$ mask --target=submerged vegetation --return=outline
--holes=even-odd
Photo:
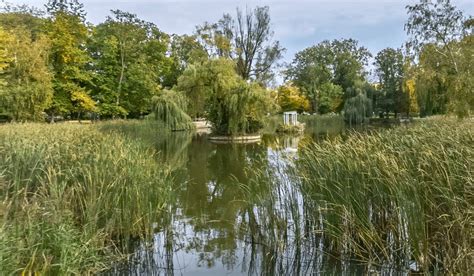
[[[340,138],[307,145],[299,155],[294,177],[301,181],[306,207],[313,211],[314,224],[309,227],[324,237],[325,251],[341,258],[362,260],[376,266],[390,265],[403,268],[415,264],[415,270],[471,274],[474,255],[472,248],[472,225],[474,221],[474,180],[472,162],[474,155],[473,145],[474,137],[473,120],[459,122],[449,119],[423,121],[415,126],[398,128],[365,134],[354,133],[345,139]]]
[[[166,171],[154,158],[155,154],[153,150],[114,132],[101,132],[97,125],[51,125],[25,124],[4,126],[0,127],[0,193],[1,197],[0,216],[0,265],[2,273],[25,272],[58,273],[64,274],[90,272],[96,272],[110,266],[110,261],[126,252],[127,241],[135,237],[146,238],[153,232],[152,225],[158,218],[164,207],[169,189],[169,177]]]

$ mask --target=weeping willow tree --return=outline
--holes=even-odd
[[[232,60],[220,58],[207,61],[189,68],[185,71],[178,81],[178,88],[188,97],[190,101],[195,101],[196,93],[196,87],[203,91],[206,91],[205,95],[201,95],[205,102],[204,106],[207,120],[211,122],[213,126],[213,133],[221,135],[229,135],[233,136],[254,133],[263,127],[263,121],[266,114],[275,109],[274,100],[270,97],[270,93],[255,83],[249,83],[240,78],[235,71],[235,64]]]
[[[361,93],[347,100],[344,106],[343,113],[344,111],[344,117],[345,121],[351,124],[360,124],[365,122],[367,118],[371,116],[372,112],[372,104],[371,100],[362,93]]]
[[[185,111],[186,109],[187,103],[186,99],[181,93],[170,90],[162,90],[159,95],[152,98],[152,107],[153,115],[155,119],[163,122],[167,128],[173,131],[188,130],[194,128],[194,123],[193,125],[192,120]]]
[[[255,133],[264,126],[263,122],[266,114],[272,110],[273,100],[269,97],[269,93],[258,85],[254,83],[250,83],[240,80],[235,87],[233,87],[227,91],[219,91],[225,93],[215,93],[210,99],[208,120],[211,121],[214,127],[214,132],[218,134],[229,135],[240,135],[244,134]]]

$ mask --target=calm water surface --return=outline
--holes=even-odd
[[[290,179],[288,172],[297,156],[298,148],[305,143],[333,136],[344,130],[342,125],[329,128],[318,126],[299,136],[264,136],[261,142],[253,144],[215,144],[208,141],[206,135],[175,133],[157,145],[165,164],[173,171],[175,187],[174,197],[163,220],[154,225],[156,233],[152,241],[137,243],[135,253],[131,256],[128,264],[117,268],[113,274],[148,275],[299,275],[368,273],[368,268],[346,260],[340,256],[330,256],[324,253],[325,249],[320,220],[313,211],[315,207],[302,196],[295,181]]]

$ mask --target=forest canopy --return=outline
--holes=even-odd
[[[205,118],[220,124],[216,129],[223,133],[254,131],[254,126],[260,125],[262,114],[291,110],[320,114],[344,112],[361,109],[349,106],[356,102],[363,107],[364,112],[355,116],[427,116],[437,114],[455,113],[460,117],[470,116],[474,107],[472,61],[474,48],[472,17],[466,16],[449,1],[423,1],[407,6],[407,19],[405,27],[408,37],[405,47],[384,49],[377,53],[372,53],[355,39],[348,38],[324,40],[298,52],[290,63],[283,67],[282,58],[286,49],[275,39],[269,6],[235,10],[234,14],[226,13],[216,22],[198,24],[193,33],[180,35],[166,33],[158,26],[126,11],[112,10],[103,22],[95,25],[87,22],[87,12],[78,0],[50,0],[43,9],[23,5],[17,6],[4,3],[0,18],[0,115],[14,121],[53,121],[59,118],[141,118],[155,111],[157,100],[171,93],[180,94],[166,99],[184,98],[185,105],[179,104],[189,118]],[[231,106],[219,106],[223,103],[246,106],[238,110]],[[229,116],[235,110],[240,118],[236,121]],[[276,104],[278,108],[267,108]]]

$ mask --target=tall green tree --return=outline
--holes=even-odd
[[[344,104],[343,113],[345,121],[351,124],[361,124],[366,122],[367,118],[371,118],[373,111],[372,101],[367,96],[366,83],[362,81],[357,81],[353,87],[352,86],[353,91],[356,95],[348,99]]]
[[[200,87],[198,91],[203,91],[205,113],[208,120],[212,123],[214,132],[218,134],[229,135],[235,135],[249,133],[254,133],[263,127],[263,120],[265,115],[275,109],[274,104],[269,92],[256,83],[249,83],[241,78],[235,71],[235,63],[229,59],[219,58],[221,59],[212,59],[200,64],[188,68],[178,82],[178,87],[192,102],[196,92],[193,88]]]
[[[173,131],[193,129],[194,125],[191,118],[186,112],[187,108],[187,100],[185,96],[181,93],[176,91],[163,89],[158,94],[152,98],[152,109],[154,118],[164,123],[167,128]]]
[[[455,52],[457,50],[451,42],[460,40],[467,31],[464,24],[465,19],[463,13],[451,4],[451,0],[421,0],[416,4],[406,6],[409,18],[405,25],[405,29],[409,37],[407,44],[408,49],[413,50],[415,54],[419,54],[425,45],[433,45],[437,46],[437,54],[448,60],[452,64],[455,71],[459,71]]]
[[[54,89],[53,103],[49,111],[52,115],[57,114],[72,114],[79,103],[72,99],[74,94],[77,99],[79,93],[84,100],[84,98],[90,98],[89,91],[85,90],[86,84],[90,82],[90,74],[86,70],[86,66],[90,61],[90,57],[85,47],[89,32],[88,28],[84,21],[85,13],[83,9],[83,5],[74,0],[50,0],[46,6],[48,12],[50,17],[46,26],[46,32],[51,44],[50,62],[53,69],[54,77],[53,85]]]
[[[44,33],[44,25],[46,21],[45,17],[45,12],[37,8],[26,5],[19,5],[15,6],[5,2],[2,13],[0,13],[0,25],[6,30],[13,30],[21,27],[28,30],[31,34],[34,39],[38,35]]]
[[[94,89],[94,98],[100,102],[100,106],[104,115],[112,116],[129,114],[135,117],[149,111],[151,107],[151,98],[156,95],[164,79],[169,73],[172,61],[167,55],[169,40],[169,36],[162,32],[153,24],[139,19],[136,15],[118,10],[112,10],[112,16],[108,17],[106,21],[95,28],[89,47],[93,58],[92,66]]]
[[[452,110],[460,117],[465,117],[473,114],[474,110],[474,36],[472,33],[465,36],[459,43],[459,61],[457,65],[459,71],[450,86],[450,95],[454,96],[455,100],[451,101],[450,110]],[[474,31],[474,20],[471,18],[470,28]]]
[[[317,88],[317,92],[318,112],[321,114],[334,113],[338,111],[344,99],[344,93],[342,88],[340,85],[334,84],[331,82],[326,82]]]
[[[40,36],[33,40],[31,32],[20,27],[10,32],[10,38],[5,44],[7,53],[10,56],[9,61],[3,70],[2,79],[4,84],[0,92],[0,104],[7,113],[15,120],[40,120],[44,119],[43,112],[51,104],[52,94],[52,75],[48,67],[49,42],[45,36]]]
[[[274,76],[274,70],[284,50],[278,41],[272,41],[273,33],[271,26],[269,7],[257,7],[252,10],[247,10],[245,14],[238,8],[237,13],[235,18],[229,14],[225,14],[221,20],[214,24],[205,23],[204,25],[198,26],[196,32],[201,42],[208,51],[210,56],[219,57],[230,58],[234,60],[236,64],[236,72],[245,80],[254,80],[264,84],[272,80]]]
[[[211,69],[217,70],[222,72],[222,77],[231,80],[234,72],[230,71],[230,72],[220,68],[208,68],[211,70],[204,70],[203,65],[209,62],[209,61],[202,63],[190,64],[178,79],[176,90],[185,93],[188,99],[187,113],[193,118],[199,118],[206,117],[207,113],[206,105],[212,92],[212,88],[211,84],[215,75]]]
[[[406,45],[420,61],[420,68],[426,68],[430,61],[426,58],[427,54],[438,63],[430,67],[436,71],[436,67],[442,67],[443,74],[438,73],[429,75],[427,71],[419,70],[418,77],[417,93],[421,104],[427,104],[419,107],[421,112],[432,110],[432,105],[445,105],[460,117],[467,116],[474,110],[474,99],[471,80],[473,75],[471,66],[463,66],[465,60],[471,58],[470,51],[470,43],[464,43],[472,38],[472,27],[461,11],[451,4],[451,0],[422,0],[418,3],[407,7],[409,17],[405,26],[409,39]],[[442,102],[436,103],[439,93],[435,93],[431,90],[419,91],[421,89],[426,89],[426,80],[432,79],[435,74],[439,84],[438,88],[444,86],[446,96],[441,98]]]
[[[394,112],[396,117],[399,113],[408,111],[408,100],[403,90],[404,70],[404,58],[401,50],[399,49],[387,48],[382,50],[376,55],[374,64],[375,68],[375,72],[379,80],[379,85],[380,93],[377,98],[377,106],[383,111],[387,113]]]
[[[170,70],[168,74],[164,76],[162,86],[170,88],[177,84],[179,76],[181,76],[186,68],[191,64],[206,61],[208,58],[208,54],[204,48],[197,39],[196,35],[172,35],[171,40],[170,51],[170,55],[171,63]]]
[[[318,44],[298,52],[286,71],[286,78],[302,89],[302,90],[310,99],[312,104],[313,112],[320,112],[318,106],[319,106],[321,89],[325,85],[327,89],[327,83],[331,83],[340,87],[344,93],[343,98],[338,107],[337,112],[341,110],[346,99],[356,95],[351,94],[351,90],[358,81],[365,80],[366,73],[363,67],[367,64],[368,59],[371,55],[366,48],[359,46],[357,41],[352,39],[344,39],[342,40],[324,41]],[[333,101],[339,101],[338,96]]]

